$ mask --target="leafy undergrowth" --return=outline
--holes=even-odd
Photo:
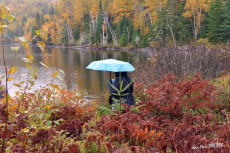
[[[229,75],[211,81],[202,79],[200,73],[192,78],[185,77],[180,80],[172,74],[168,74],[163,79],[150,85],[148,89],[143,89],[142,84],[137,86],[139,93],[136,92],[140,99],[136,106],[129,107],[124,105],[122,111],[116,111],[110,112],[108,107],[102,111],[108,111],[108,113],[101,113],[103,107],[97,108],[91,103],[84,101],[84,95],[73,92],[62,90],[56,87],[53,89],[42,89],[32,94],[26,94],[25,98],[21,98],[11,99],[10,108],[9,126],[5,133],[3,131],[5,115],[4,104],[3,100],[0,108],[1,118],[0,130],[1,138],[3,134],[7,135],[7,144],[6,152],[56,152],[65,153],[69,152],[80,153],[113,152],[117,153],[130,152],[147,152],[228,152],[230,148],[230,126],[229,91]]]

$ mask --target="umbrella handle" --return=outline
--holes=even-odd
[[[111,70],[110,72],[110,81],[111,79]]]

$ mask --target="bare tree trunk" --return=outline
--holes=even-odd
[[[175,48],[177,46],[174,36],[172,28],[169,24],[168,20],[168,16],[167,19],[167,26],[169,27],[173,40]]]
[[[93,26],[92,27],[94,32],[95,28],[95,21],[93,17],[91,12],[90,11],[91,21],[92,19],[92,24]]]
[[[105,42],[104,41],[104,35],[105,33],[104,28],[104,24],[102,27],[102,44],[103,46]]]
[[[57,44],[58,46],[60,41],[61,43],[61,28],[59,22],[59,17],[57,20],[58,31],[59,37],[59,41],[58,39],[59,43],[58,41]]]
[[[194,40],[197,40],[197,35],[198,31],[197,33],[196,22],[196,17],[193,11],[194,26]]]
[[[74,41],[73,36],[73,31],[72,26],[70,26],[67,22],[66,24],[67,34],[69,43],[72,43]]]
[[[85,42],[84,38],[82,34],[80,34],[80,36],[84,44],[85,44]]]
[[[107,14],[105,12],[105,16],[104,16],[109,30],[110,30],[113,42],[114,42],[114,46],[117,46],[118,44],[116,34],[111,27],[109,23]]]

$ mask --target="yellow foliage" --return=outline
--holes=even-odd
[[[18,69],[17,67],[12,67],[8,70],[8,74],[12,74],[16,72]]]
[[[201,25],[201,24],[204,18],[204,14],[203,13],[207,12],[209,8],[210,2],[212,0],[187,0],[185,6],[185,8],[183,8],[187,11],[182,15],[185,17],[189,18],[193,18],[195,31],[198,33],[199,29],[200,31]]]
[[[98,3],[93,3],[91,7],[91,13],[93,18],[97,17],[97,16],[99,13],[99,7]]]
[[[164,7],[167,2],[167,0],[144,0],[145,4],[144,3],[146,10],[145,8],[146,15],[147,13],[150,18],[151,24],[154,24],[156,22],[157,16],[157,11],[161,9],[163,7]]]
[[[84,14],[87,9],[87,8],[84,7],[84,0],[75,0],[74,9],[74,16],[77,22],[79,23],[81,20]]]
[[[8,81],[12,81],[14,78],[15,77],[10,77],[6,80]]]
[[[120,21],[122,20],[123,16],[124,16],[129,19],[131,19],[132,15],[132,13],[134,10],[134,6],[133,4],[134,0],[115,0],[111,3],[110,4],[110,12],[111,14],[114,18],[114,24],[116,24]]]

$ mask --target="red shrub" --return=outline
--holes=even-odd
[[[215,104],[216,98],[215,94],[216,94],[214,86],[210,85],[207,80],[202,79],[200,74],[198,74],[194,77],[190,79],[183,79],[177,82],[177,77],[172,74],[168,74],[161,80],[153,84],[151,88],[147,89],[147,92],[149,96],[149,100],[142,103],[146,104],[144,109],[151,113],[158,115],[168,115],[172,118],[181,118],[183,113],[191,109],[200,112],[202,108],[212,108],[216,106]]]

